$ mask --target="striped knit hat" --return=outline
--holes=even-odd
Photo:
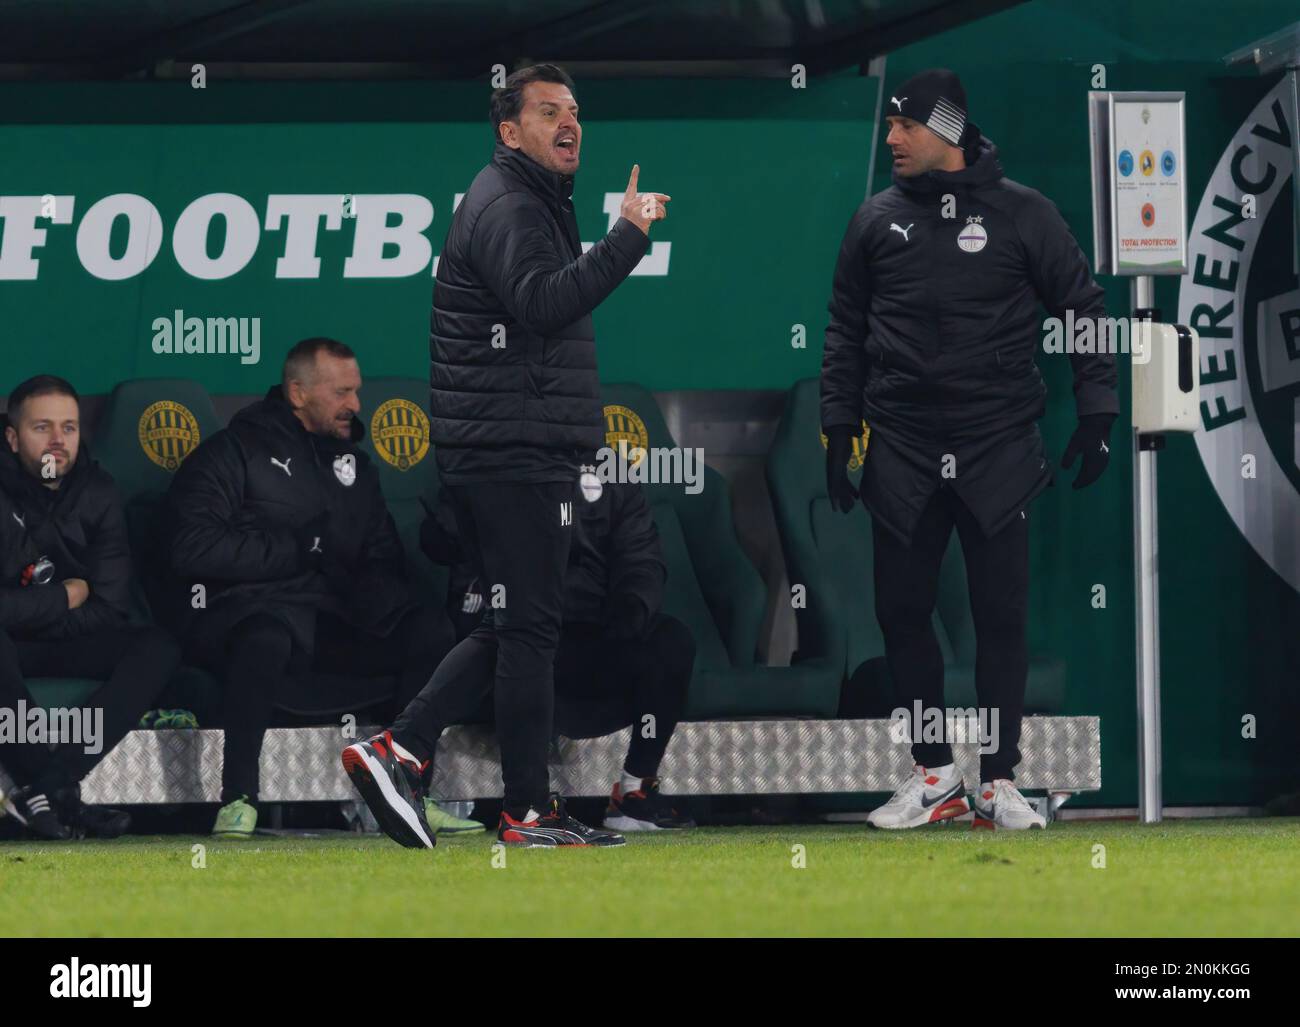
[[[904,82],[888,99],[885,105],[887,115],[907,117],[924,125],[950,145],[960,147],[966,145],[963,136],[967,127],[967,102],[965,90],[958,76],[949,69],[932,69],[921,72]]]

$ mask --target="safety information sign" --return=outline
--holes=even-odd
[[[1117,274],[1182,274],[1187,266],[1184,118],[1184,93],[1094,93],[1090,95],[1090,116],[1092,123],[1093,193],[1098,272]]]

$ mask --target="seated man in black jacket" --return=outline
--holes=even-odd
[[[55,839],[69,838],[69,827],[102,836],[120,835],[129,825],[127,814],[81,806],[77,783],[132,729],[165,686],[179,663],[179,648],[160,628],[128,626],[131,567],[122,505],[111,477],[92,458],[80,438],[80,400],[71,383],[45,374],[22,383],[9,395],[4,431],[7,446],[0,449],[0,709],[13,731],[0,727],[0,761],[19,787],[8,807],[38,836]],[[61,711],[60,720],[70,726],[74,712],[84,726],[76,745],[65,739],[51,751],[44,737],[30,737],[30,712],[38,707],[23,677],[83,677],[104,682],[77,711]]]
[[[353,350],[336,340],[315,338],[296,343],[285,359],[281,384],[270,388],[265,398],[237,412],[227,428],[212,435],[182,464],[169,490],[170,564],[192,600],[185,640],[195,660],[222,676],[225,741],[220,810],[213,833],[223,837],[250,837],[256,827],[261,743],[277,709],[299,715],[358,714],[379,704],[399,709],[422,688],[454,640],[451,625],[439,611],[411,600],[402,546],[380,489],[378,472],[357,444],[365,431],[359,418],[360,371]]]
[[[603,826],[619,832],[693,827],[659,791],[658,768],[684,709],[695,657],[695,641],[684,623],[660,611],[666,574],[657,531],[642,488],[634,483],[603,483],[591,472],[584,474],[575,499],[575,530],[564,581],[563,626],[555,663],[555,731],[570,738],[600,737],[631,726],[632,735],[620,779],[614,783]],[[458,627],[468,637],[447,656],[429,683],[384,734],[345,749],[344,765],[385,831],[402,845],[417,846],[409,810],[419,810],[421,783],[444,727],[491,718],[497,646],[488,621],[494,606],[493,587],[484,588],[458,537],[460,521],[446,491],[421,528],[421,546],[432,561],[452,566],[448,600]],[[396,762],[402,773],[385,774],[380,767]],[[501,840],[514,843],[507,829]]]

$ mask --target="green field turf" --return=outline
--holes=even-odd
[[[1294,935],[1300,931],[1300,822],[1295,819],[1170,821],[1156,827],[1120,822],[1064,822],[1041,832],[975,832],[962,825],[896,833],[871,831],[861,825],[713,828],[672,835],[634,836],[624,848],[599,850],[506,850],[506,867],[494,869],[489,835],[443,841],[433,852],[402,849],[381,837],[332,834],[318,838],[268,835],[240,844],[184,835],[61,844],[0,843],[0,936],[494,935],[669,936]],[[206,845],[206,869],[193,869],[191,845]],[[1105,845],[1105,869],[1093,869],[1095,845]],[[806,869],[794,869],[795,845],[804,845]]]

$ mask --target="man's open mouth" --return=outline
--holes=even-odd
[[[577,143],[576,134],[565,132],[556,137],[555,144],[556,148],[570,156],[576,155],[577,151]]]

